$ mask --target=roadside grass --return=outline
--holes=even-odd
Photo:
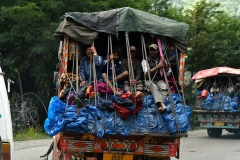
[[[14,141],[32,140],[41,139],[43,139],[52,138],[48,136],[42,128],[38,127],[34,128],[35,127],[29,127],[29,128],[15,132],[13,137]]]

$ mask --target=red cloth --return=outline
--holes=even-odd
[[[140,99],[136,99],[135,98],[134,103],[136,103],[136,108],[132,111],[128,109],[123,106],[119,106],[117,103],[113,103],[113,107],[116,109],[119,114],[120,117],[124,120],[126,120],[129,116],[131,114],[136,114],[140,109],[141,111],[142,105],[142,100]]]

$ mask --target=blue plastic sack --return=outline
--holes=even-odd
[[[183,100],[180,94],[171,94],[172,96],[172,100],[174,105],[175,105],[179,103],[183,103]],[[170,101],[170,96],[168,96],[165,101],[164,103],[166,106],[170,104],[171,104]]]
[[[104,124],[105,129],[105,133],[109,135],[113,135],[115,134],[115,130],[114,125],[115,125],[114,120],[114,111],[110,112],[111,111],[105,111],[105,115],[104,119],[105,123],[104,121],[105,126]]]
[[[59,133],[63,128],[65,124],[65,119],[63,117],[64,111],[65,113],[65,108],[67,105],[60,100],[57,96],[55,96],[51,98],[48,109],[48,118],[45,120],[44,124],[44,128],[46,132],[49,136],[53,136]]]
[[[231,107],[233,111],[236,111],[237,110],[239,105],[238,102],[238,96],[235,95],[232,99],[231,103]]]
[[[219,94],[215,99],[214,103],[211,110],[216,111],[222,111],[224,108],[224,102],[226,98],[227,97],[223,94]]]
[[[75,121],[78,117],[77,113],[73,112],[67,112],[63,114],[64,120],[65,118],[66,123]]]
[[[224,111],[232,111],[231,104],[231,98],[229,96],[225,96],[227,97],[224,97],[223,107]]]
[[[126,125],[125,124],[121,117],[118,115],[116,117],[116,128],[117,134],[123,135],[124,136],[128,136],[130,132],[130,131]]]
[[[98,138],[102,138],[104,135],[103,121],[101,120],[97,121],[96,122],[96,134]]]
[[[214,100],[214,99],[209,93],[207,97],[202,103],[201,108],[204,110],[211,110]]]
[[[58,133],[62,131],[65,124],[65,120],[61,117],[59,117],[57,121],[51,121],[51,120],[47,118],[44,123],[44,128],[47,134],[52,137],[53,136],[57,135]]]
[[[151,95],[146,95],[148,96],[144,96],[143,101],[142,109],[146,108],[151,105],[154,104],[153,96]]]
[[[162,113],[161,116],[167,128],[169,134],[170,133],[171,134],[176,133],[177,129],[176,128],[176,123],[175,118],[172,116],[173,115],[166,112],[164,113]]]
[[[68,131],[81,133],[85,133],[87,130],[86,131],[87,127],[87,121],[85,117],[78,117],[76,120],[68,123],[67,122],[64,128],[64,131]]]
[[[55,122],[58,121],[59,115],[62,115],[65,111],[66,105],[67,107],[66,103],[64,103],[56,96],[55,96],[51,98],[48,109],[48,118],[51,122]]]
[[[177,127],[175,128],[177,128],[179,132],[183,133],[187,132],[190,128],[189,122],[188,121],[187,114],[179,114],[181,115],[177,115],[177,123],[176,121]]]

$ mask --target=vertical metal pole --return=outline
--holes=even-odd
[[[78,71],[79,73],[78,69],[78,65],[79,67],[78,63],[79,57],[78,58],[79,54],[79,45],[77,41],[76,43],[75,49],[76,61],[76,91],[78,94],[79,82],[79,74]]]

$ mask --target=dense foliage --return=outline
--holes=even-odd
[[[183,6],[179,8],[174,8],[170,0],[122,0],[118,1],[112,0],[73,0],[69,1],[65,0],[1,0],[0,3],[0,33],[0,51],[3,55],[4,59],[4,69],[6,76],[11,78],[14,82],[12,92],[20,92],[20,85],[22,85],[23,92],[33,92],[39,96],[47,105],[49,101],[50,97],[54,95],[53,72],[56,68],[57,61],[57,53],[59,41],[54,38],[53,34],[59,24],[60,17],[66,12],[74,11],[83,12],[91,12],[116,8],[127,6],[142,10],[165,17],[185,22],[189,25],[189,43],[187,63],[186,69],[192,74],[201,69],[205,69],[215,66],[229,66],[239,68],[240,60],[236,57],[240,56],[239,42],[240,40],[240,23],[239,18],[227,13],[223,8],[227,8],[231,5],[231,9],[238,13],[238,1],[231,1],[231,4],[224,1],[222,5],[208,2],[204,0],[194,3],[189,7]],[[177,1],[179,4],[186,4],[187,0],[174,0],[174,7]],[[186,98],[191,99],[192,97],[187,95]],[[46,115],[42,115],[44,120]],[[219,2],[216,0],[213,2]],[[189,94],[191,93],[191,88]]]

